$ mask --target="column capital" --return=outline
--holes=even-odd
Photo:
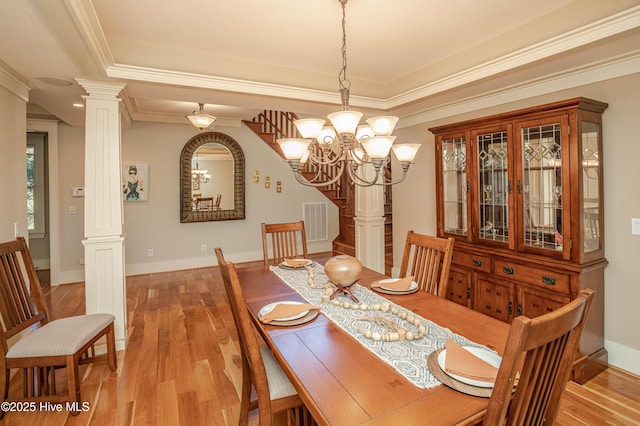
[[[122,90],[126,85],[125,83],[120,83],[106,82],[82,79],[77,77],[76,80],[85,90],[89,94],[88,97],[93,97],[107,99],[114,99]]]

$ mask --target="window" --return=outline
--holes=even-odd
[[[35,168],[35,146],[30,144],[31,145],[27,145],[26,154],[27,176],[27,211],[28,215],[27,222],[29,231],[35,230],[35,191],[36,187],[35,180],[36,173]]]
[[[45,238],[46,234],[46,217],[47,211],[46,204],[47,204],[46,177],[46,134],[38,133],[28,133],[26,152],[27,188],[27,224],[30,238]]]

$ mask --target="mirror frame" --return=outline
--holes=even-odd
[[[232,138],[225,134],[217,132],[206,132],[197,135],[190,139],[183,148],[180,159],[180,223],[234,220],[245,219],[245,198],[244,183],[245,163],[244,154],[239,144]],[[192,179],[191,175],[193,155],[199,147],[208,143],[216,143],[225,146],[230,152],[233,157],[234,163],[234,209],[206,211],[192,211]]]

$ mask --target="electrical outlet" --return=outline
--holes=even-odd
[[[80,265],[84,265],[85,264],[85,260],[84,258],[80,258],[79,261]]]
[[[635,235],[640,235],[640,218],[632,218],[632,234]]]
[[[154,255],[154,250],[152,249],[148,249],[147,252],[148,257],[153,257]]]
[[[202,244],[201,247],[201,252],[203,252],[203,253],[207,251],[207,246],[206,244]]]

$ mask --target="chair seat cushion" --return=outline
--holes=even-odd
[[[54,320],[37,329],[33,332],[22,338],[13,345],[6,354],[6,358],[44,357],[49,356],[62,356],[74,354],[102,330],[115,320],[115,316],[111,314],[88,314]]]
[[[270,398],[272,401],[278,399],[295,395],[298,393],[291,383],[286,375],[281,368],[268,347],[261,347],[261,353],[266,372],[270,394]]]

